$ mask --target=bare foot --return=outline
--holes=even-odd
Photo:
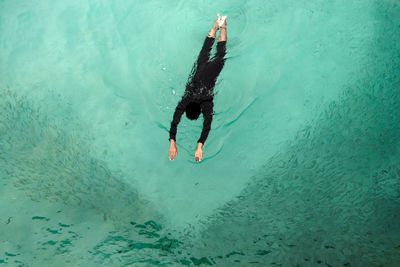
[[[220,27],[222,28],[226,28],[226,18],[223,23]]]
[[[223,23],[220,27],[221,30],[220,33],[218,40],[218,42],[225,41],[227,40],[226,25],[226,21],[225,19]]]
[[[216,32],[219,30],[218,19],[216,19],[208,33],[208,37],[216,38]]]
[[[213,26],[212,27],[217,30],[219,29],[218,18],[217,18],[213,24]]]

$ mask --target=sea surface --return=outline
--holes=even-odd
[[[68,0],[0,0],[0,265],[9,266],[356,266],[400,266],[400,0],[196,0]],[[184,92],[188,76],[217,13],[227,16],[227,51],[225,65],[215,85],[214,116],[210,133],[203,149],[203,161],[195,162],[194,155],[203,120],[191,121],[183,116],[178,128],[177,140],[178,156],[173,162],[168,159],[169,129],[175,107]]]

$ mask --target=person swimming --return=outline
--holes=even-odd
[[[180,121],[182,115],[185,111],[188,119],[195,120],[199,118],[200,113],[203,113],[204,120],[201,135],[197,142],[198,144],[195,153],[195,160],[199,162],[202,158],[202,148],[208,136],[211,126],[213,114],[213,90],[218,76],[223,68],[225,60],[227,35],[226,32],[226,16],[220,17],[218,13],[218,17],[214,22],[205,39],[197,60],[194,64],[186,86],[185,92],[182,98],[177,105],[171,123],[169,141],[170,141],[169,154],[169,159],[174,160],[177,155],[176,140],[177,127]],[[216,37],[216,33],[220,28],[220,35],[217,42],[217,50],[215,56],[209,61],[211,49]]]

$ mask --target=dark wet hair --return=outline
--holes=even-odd
[[[195,102],[191,102],[187,105],[186,110],[186,114],[187,118],[191,120],[197,120],[201,112],[200,104]]]

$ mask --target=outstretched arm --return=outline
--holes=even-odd
[[[185,112],[186,107],[188,103],[188,99],[184,97],[183,97],[178,104],[175,110],[171,124],[170,129],[170,135],[169,140],[173,140],[176,141],[176,139],[177,127],[179,123],[183,113]]]
[[[198,141],[198,144],[195,153],[195,160],[199,162],[202,158],[202,148],[206,139],[207,139],[208,135],[210,131],[211,127],[213,112],[213,105],[212,101],[209,101],[202,103],[201,106],[204,118],[203,127],[201,135]]]
[[[198,143],[200,143],[204,144],[207,138],[211,128],[212,118],[212,106],[209,111],[208,109],[206,112],[203,112],[204,116],[203,114],[204,118],[203,127],[200,138],[198,139]]]
[[[170,131],[170,135],[169,139],[170,143],[169,154],[169,158],[170,160],[174,160],[177,155],[176,140],[177,127],[180,121],[181,117],[185,110],[188,100],[184,97],[183,97],[176,107],[171,124]]]

